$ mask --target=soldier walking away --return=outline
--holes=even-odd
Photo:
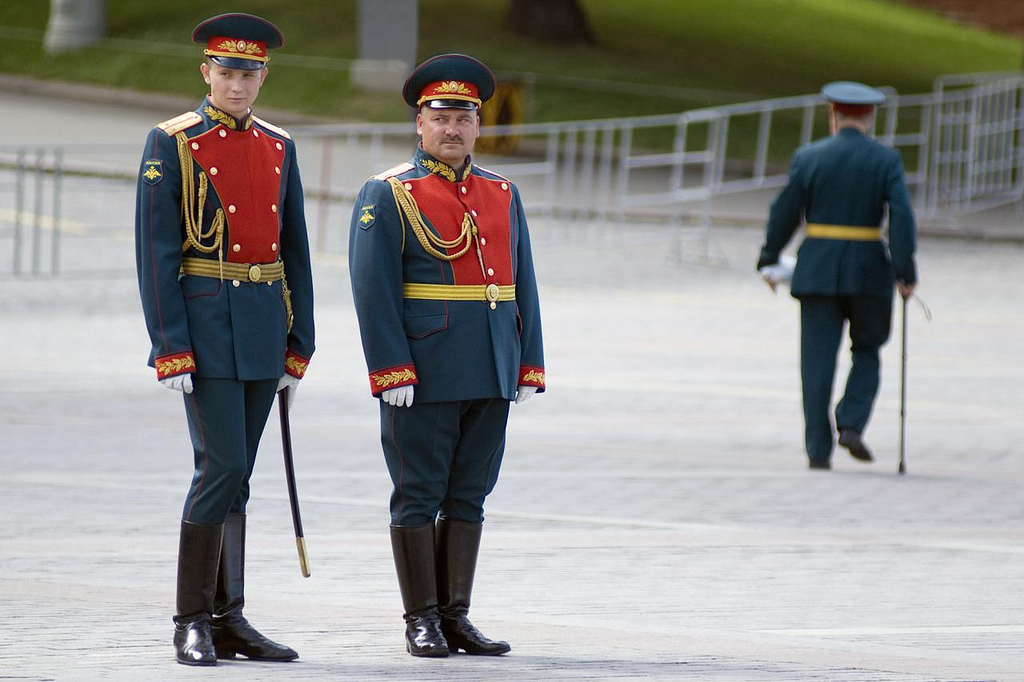
[[[182,392],[194,454],[194,472],[184,505],[180,530],[174,644],[178,663],[207,666],[239,654],[255,660],[290,661],[297,653],[264,637],[243,618],[246,506],[257,447],[277,391],[286,387],[291,398],[314,350],[312,281],[301,184],[293,141],[287,132],[254,116],[251,107],[267,74],[268,50],[283,45],[282,33],[268,20],[246,14],[221,14],[197,25],[192,39],[205,47],[201,73],[210,90],[201,106],[157,125],[148,136],[137,185],[136,251],[139,286],[152,349],[149,361],[163,385]]]
[[[444,656],[459,650],[478,655],[500,655],[511,650],[507,642],[489,640],[467,619],[482,529],[484,500],[496,484],[505,444],[505,431],[510,402],[520,403],[545,388],[540,312],[528,230],[518,189],[506,178],[474,164],[470,155],[479,133],[479,106],[495,92],[494,76],[484,64],[467,55],[447,54],[433,57],[417,67],[403,86],[403,99],[418,112],[416,122],[421,141],[411,160],[366,181],[355,203],[350,230],[349,268],[372,395],[380,400],[381,437],[385,458],[394,486],[390,502],[392,547],[405,614],[407,651],[414,656]]]
[[[830,104],[830,137],[801,148],[792,157],[788,183],[772,204],[757,268],[774,289],[773,267],[803,219],[806,223],[806,238],[800,246],[790,289],[801,305],[801,369],[806,449],[811,469],[830,469],[836,428],[839,442],[857,460],[872,462],[872,454],[862,439],[879,386],[880,372],[879,349],[890,337],[894,283],[905,300],[912,295],[917,279],[915,260],[915,224],[899,152],[870,138],[877,106],[886,98],[879,90],[854,82],[835,82],[825,85],[821,93]],[[845,322],[849,322],[852,363],[843,396],[835,407],[835,426],[831,422],[829,412],[838,352]],[[881,227],[888,211],[887,242]]]

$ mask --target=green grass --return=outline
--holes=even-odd
[[[507,0],[479,0],[454,7],[444,0],[420,0],[420,56],[445,51],[472,52],[500,72],[533,72],[541,75],[532,94],[533,119],[543,121],[668,113],[717,103],[814,92],[827,80],[848,79],[893,86],[905,94],[930,90],[933,78],[940,74],[1019,69],[1023,61],[1020,41],[949,22],[933,14],[880,0],[582,0],[600,42],[593,46],[556,46],[522,39],[501,30]],[[5,45],[0,54],[0,71],[200,97],[204,89],[198,73],[200,49],[180,55],[123,51],[108,43],[72,55],[46,56],[38,38],[22,39],[0,29]],[[264,105],[353,120],[407,120],[408,113],[398,94],[355,92],[344,69],[306,68],[271,63],[271,79],[260,97]],[[244,10],[274,19],[288,38],[284,53],[350,59],[356,56],[355,0],[247,0]],[[220,8],[199,0],[147,3],[135,0],[106,0],[109,36],[188,47],[192,27]],[[548,83],[544,73],[712,91],[677,97],[615,94]],[[8,2],[0,6],[0,27],[44,30],[49,3],[37,2]]]

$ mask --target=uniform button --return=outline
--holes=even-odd
[[[195,142],[191,143],[191,148],[194,150],[198,150],[199,148],[199,144]]]
[[[482,237],[480,238],[480,242],[482,246],[486,245],[487,242],[486,238]]]
[[[234,214],[236,211],[237,210],[235,205],[229,205],[228,208],[229,213],[230,213]]]
[[[267,286],[272,286],[272,282],[270,281],[268,281],[266,282]]]
[[[233,280],[233,283],[232,281],[233,286],[238,287],[240,286],[240,281],[238,280]]]
[[[492,302],[488,305],[490,305],[490,309],[492,309],[492,310],[496,309],[496,303],[494,302]]]
[[[215,167],[211,167],[210,170],[210,175],[217,175],[218,173],[218,169]]]
[[[508,190],[509,186],[508,183],[502,182],[501,185],[501,189],[504,190]]]
[[[279,175],[281,174],[281,171],[279,167],[275,167],[275,173]]]
[[[252,133],[254,137],[258,137],[259,135],[258,131],[254,129],[252,132]]]
[[[279,150],[283,150],[283,145],[279,142],[277,143],[276,144],[276,148]]]
[[[412,183],[406,183],[405,182],[404,187],[407,191],[411,191],[413,187],[411,184]]]
[[[468,191],[466,187],[464,186],[463,186],[459,189],[461,189],[461,193],[465,195],[467,192]]]
[[[271,208],[272,212],[276,213],[277,212],[277,208],[276,204],[272,204]]]
[[[272,251],[277,251],[278,246],[277,243],[272,243],[271,247]]]
[[[238,253],[241,249],[241,248],[240,244],[236,244],[238,243],[234,244],[232,248],[234,252]]]
[[[494,275],[494,271],[493,268],[488,268],[487,273],[489,276],[493,276]]]
[[[477,217],[478,215],[478,214],[475,210],[471,210],[471,214],[473,217]]]
[[[227,134],[225,130],[221,129],[219,132],[220,137],[225,138],[226,138]]]

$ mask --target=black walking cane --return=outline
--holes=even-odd
[[[288,492],[301,572],[304,577],[308,578],[311,574],[309,568],[297,495],[297,489],[294,468],[288,409],[288,392],[290,388],[286,387],[278,392],[278,401],[286,478]]]
[[[899,455],[898,473],[903,476],[906,472],[905,455],[906,413],[906,389],[907,367],[907,319],[908,297],[903,297],[902,306],[902,342],[901,365],[901,383],[900,416]]]

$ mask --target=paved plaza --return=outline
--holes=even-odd
[[[838,450],[831,472],[809,471],[803,454],[798,367],[798,306],[787,294],[771,295],[753,271],[762,232],[754,228],[716,227],[709,233],[655,224],[605,224],[537,219],[532,224],[544,323],[548,392],[511,409],[508,445],[498,487],[489,500],[472,616],[484,633],[510,641],[513,652],[501,658],[413,659],[404,652],[400,601],[387,532],[390,484],[380,450],[377,408],[368,391],[343,249],[315,257],[317,351],[297,395],[292,420],[297,472],[312,578],[301,577],[292,536],[276,417],[267,426],[254,476],[249,518],[246,616],[264,633],[300,651],[291,665],[229,660],[205,671],[175,664],[171,642],[178,522],[193,463],[180,396],[160,386],[145,361],[149,346],[134,280],[130,223],[98,240],[74,242],[78,259],[110,260],[104,273],[0,279],[0,670],[2,680],[715,680],[1024,680],[1024,408],[1019,401],[1024,380],[1024,243],[923,238],[919,246],[920,292],[934,315],[929,323],[916,303],[909,305],[908,474],[896,475],[900,381],[899,314],[883,358],[883,385],[866,438],[879,460],[866,466]],[[130,217],[132,208],[118,193],[109,210]]]

